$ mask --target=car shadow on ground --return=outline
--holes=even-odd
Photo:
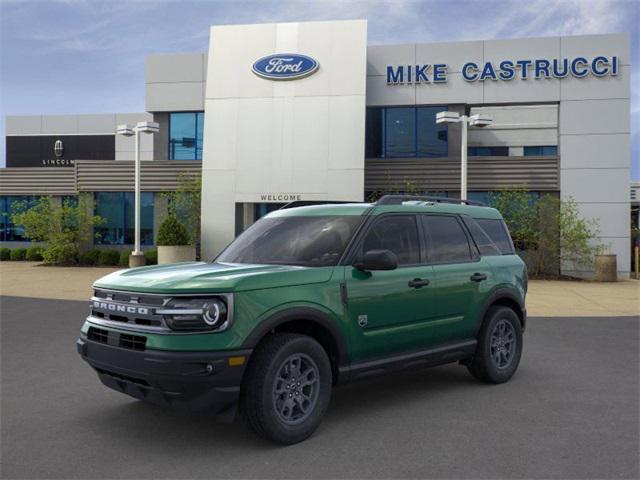
[[[245,426],[238,415],[233,423],[221,422],[214,415],[186,413],[134,400],[126,400],[108,407],[103,402],[99,408],[89,408],[84,411],[85,420],[112,440],[120,442],[138,439],[143,431],[146,445],[155,442],[164,449],[191,449],[194,443],[209,449],[222,447],[226,450],[239,446],[243,448],[270,449],[280,447],[258,437]],[[344,386],[336,387],[333,391],[330,407],[320,427],[318,434],[346,421],[358,424],[359,417],[369,418],[373,415],[383,418],[387,415],[390,419],[401,409],[413,405],[428,405],[430,400],[453,392],[468,389],[491,388],[473,379],[462,366],[452,366],[398,373],[355,382]]]

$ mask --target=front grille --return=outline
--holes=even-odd
[[[93,327],[90,327],[87,335],[88,339],[96,342],[101,343],[107,344],[108,340],[109,332],[106,330]]]
[[[165,331],[169,330],[162,315],[155,313],[160,309],[169,301],[169,297],[122,292],[116,292],[107,290],[95,289],[91,303],[90,314],[94,317],[131,326],[141,326],[147,329],[152,329]]]
[[[119,302],[158,306],[162,306],[165,300],[163,297],[155,295],[149,295],[132,293],[122,292],[115,292],[98,289],[94,289],[94,296],[98,298],[111,300]]]
[[[146,337],[142,336],[120,333],[94,327],[90,327],[87,334],[88,339],[99,343],[106,344],[132,350],[143,351],[146,349]]]
[[[134,335],[124,334],[120,334],[119,345],[120,347],[135,350],[144,351],[146,347],[146,337]]]

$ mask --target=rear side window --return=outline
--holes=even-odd
[[[501,255],[502,253],[500,250],[473,218],[464,215],[463,219],[478,249],[483,256],[492,255]]]
[[[389,250],[397,256],[398,261],[398,265],[411,265],[420,263],[420,245],[415,216],[408,216],[391,215],[385,216],[376,221],[366,234],[363,240],[361,254],[371,250]]]
[[[514,254],[514,248],[506,226],[502,220],[498,219],[475,219],[480,226],[487,234],[503,255],[506,254]]]
[[[426,231],[428,254],[430,263],[461,263],[471,261],[472,257],[471,251],[468,239],[460,223],[456,217],[450,216],[445,216],[425,215],[424,222]]]

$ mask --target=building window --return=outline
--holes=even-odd
[[[96,228],[96,232],[99,236],[95,243],[106,245],[118,245],[133,244],[135,235],[135,218],[134,205],[135,199],[134,192],[96,192],[95,197],[95,214],[103,218],[106,222]],[[153,245],[154,194],[150,192],[141,192],[141,245]]]
[[[373,107],[367,109],[366,120],[366,137],[365,142],[367,158],[422,157],[428,158],[447,157],[448,151],[447,128],[446,124],[435,124],[435,116],[439,112],[447,109],[443,105],[433,107]]]
[[[494,200],[494,196],[501,193],[498,191],[469,191],[467,195],[468,200],[479,202],[481,202],[487,205],[492,206]],[[527,194],[529,198],[529,204],[532,205],[536,203],[540,198],[542,192],[536,191],[528,191]]]
[[[509,156],[509,147],[503,146],[494,146],[490,147],[483,146],[479,147],[468,147],[468,156]]]
[[[525,146],[523,150],[524,150],[524,156],[558,156],[558,150],[557,146]]]
[[[204,112],[175,112],[169,114],[169,160],[202,160]]]
[[[5,242],[26,242],[31,241],[24,236],[24,231],[23,227],[16,225],[12,222],[11,217],[14,213],[31,208],[38,203],[39,198],[34,196],[2,196],[0,199],[0,241]]]
[[[254,203],[254,218],[256,221],[271,212],[279,209],[285,205],[287,205],[283,203]]]

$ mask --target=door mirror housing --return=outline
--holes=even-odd
[[[397,256],[392,251],[384,249],[379,250],[371,250],[364,253],[361,258],[354,262],[353,267],[359,270],[364,271],[389,270],[393,270],[397,268],[398,264]]]

